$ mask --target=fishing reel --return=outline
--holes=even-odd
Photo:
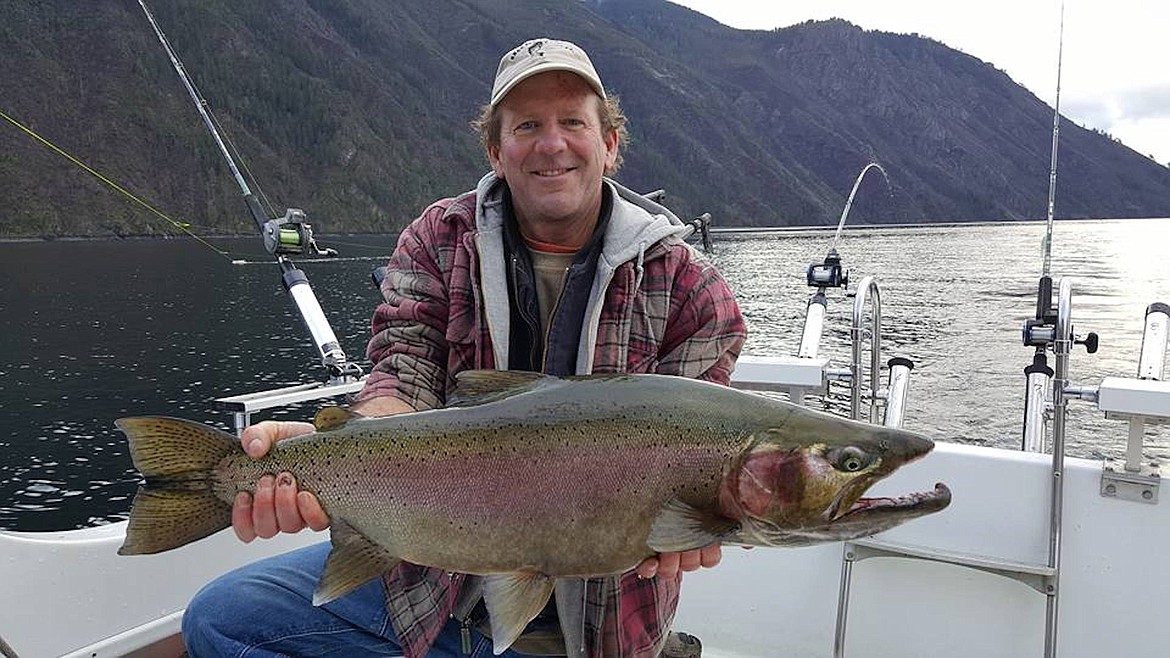
[[[1052,303],[1052,278],[1046,275],[1041,277],[1038,287],[1036,313],[1035,318],[1025,320],[1022,332],[1022,341],[1025,346],[1037,348],[1041,350],[1050,348],[1057,339],[1056,330],[1058,315],[1058,310]],[[1085,335],[1071,334],[1072,344],[1083,345],[1089,354],[1095,354],[1099,347],[1099,335],[1095,332],[1089,332]]]
[[[274,255],[291,255],[332,257],[337,255],[337,251],[329,248],[320,249],[313,238],[311,225],[307,223],[304,211],[300,209],[289,208],[283,217],[270,219],[262,226],[262,234],[265,246],[268,252]]]
[[[841,264],[841,258],[835,249],[831,248],[822,264],[813,263],[808,266],[806,277],[808,286],[819,288],[831,287],[835,288],[848,287],[849,271],[843,268]]]

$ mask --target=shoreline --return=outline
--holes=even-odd
[[[951,228],[970,226],[988,226],[1046,224],[1046,219],[1021,219],[1017,220],[948,220],[935,222],[847,224],[844,231],[864,231],[898,229]],[[190,237],[183,235],[157,235],[60,236],[0,236],[0,244],[11,243],[27,243],[168,240],[181,240]],[[816,232],[836,230],[837,224],[809,224],[804,225],[756,226],[710,226],[710,233],[731,235],[740,234]],[[1154,221],[1170,219],[1166,217],[1134,217],[1130,218],[1071,218],[1055,219],[1053,223],[1133,221]],[[327,233],[315,234],[314,238],[356,238],[392,235],[397,232],[371,232],[367,233]],[[215,240],[260,238],[254,233],[199,235],[201,239]]]

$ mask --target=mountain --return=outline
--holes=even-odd
[[[469,123],[487,97],[498,57],[533,35],[565,38],[583,45],[630,118],[631,141],[619,179],[636,190],[666,189],[668,203],[683,217],[710,211],[720,226],[834,225],[860,170],[878,161],[889,178],[869,174],[859,189],[849,217],[856,223],[1039,219],[1046,213],[1053,110],[994,66],[924,37],[864,30],[838,19],[767,31],[738,31],[664,0],[281,0],[157,0],[149,5],[219,124],[277,215],[288,206],[304,208],[318,232],[394,232],[431,201],[471,188],[488,166]],[[0,110],[199,234],[254,232],[233,178],[136,2],[128,0],[0,0],[0,49],[6,60],[0,83]],[[0,121],[0,237],[172,234],[170,224],[114,191],[7,122]],[[1061,218],[1170,216],[1170,170],[1105,135],[1063,120],[1056,215]]]

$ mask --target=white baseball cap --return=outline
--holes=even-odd
[[[518,84],[531,76],[548,71],[566,71],[574,73],[585,79],[601,98],[605,99],[606,95],[600,79],[587,54],[578,46],[570,42],[545,38],[540,38],[527,41],[506,54],[500,60],[492,91],[490,105],[494,107]]]

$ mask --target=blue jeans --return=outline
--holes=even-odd
[[[294,658],[324,657],[403,656],[386,608],[383,582],[377,579],[326,605],[318,607],[312,605],[312,596],[331,546],[326,542],[244,566],[213,581],[199,591],[190,603],[183,618],[182,629],[188,652],[194,658],[265,658],[283,656]],[[450,619],[428,654],[428,658],[465,658],[461,645],[461,622]],[[471,657],[492,657],[492,641],[471,628]],[[516,658],[521,655],[508,650],[502,655]]]

